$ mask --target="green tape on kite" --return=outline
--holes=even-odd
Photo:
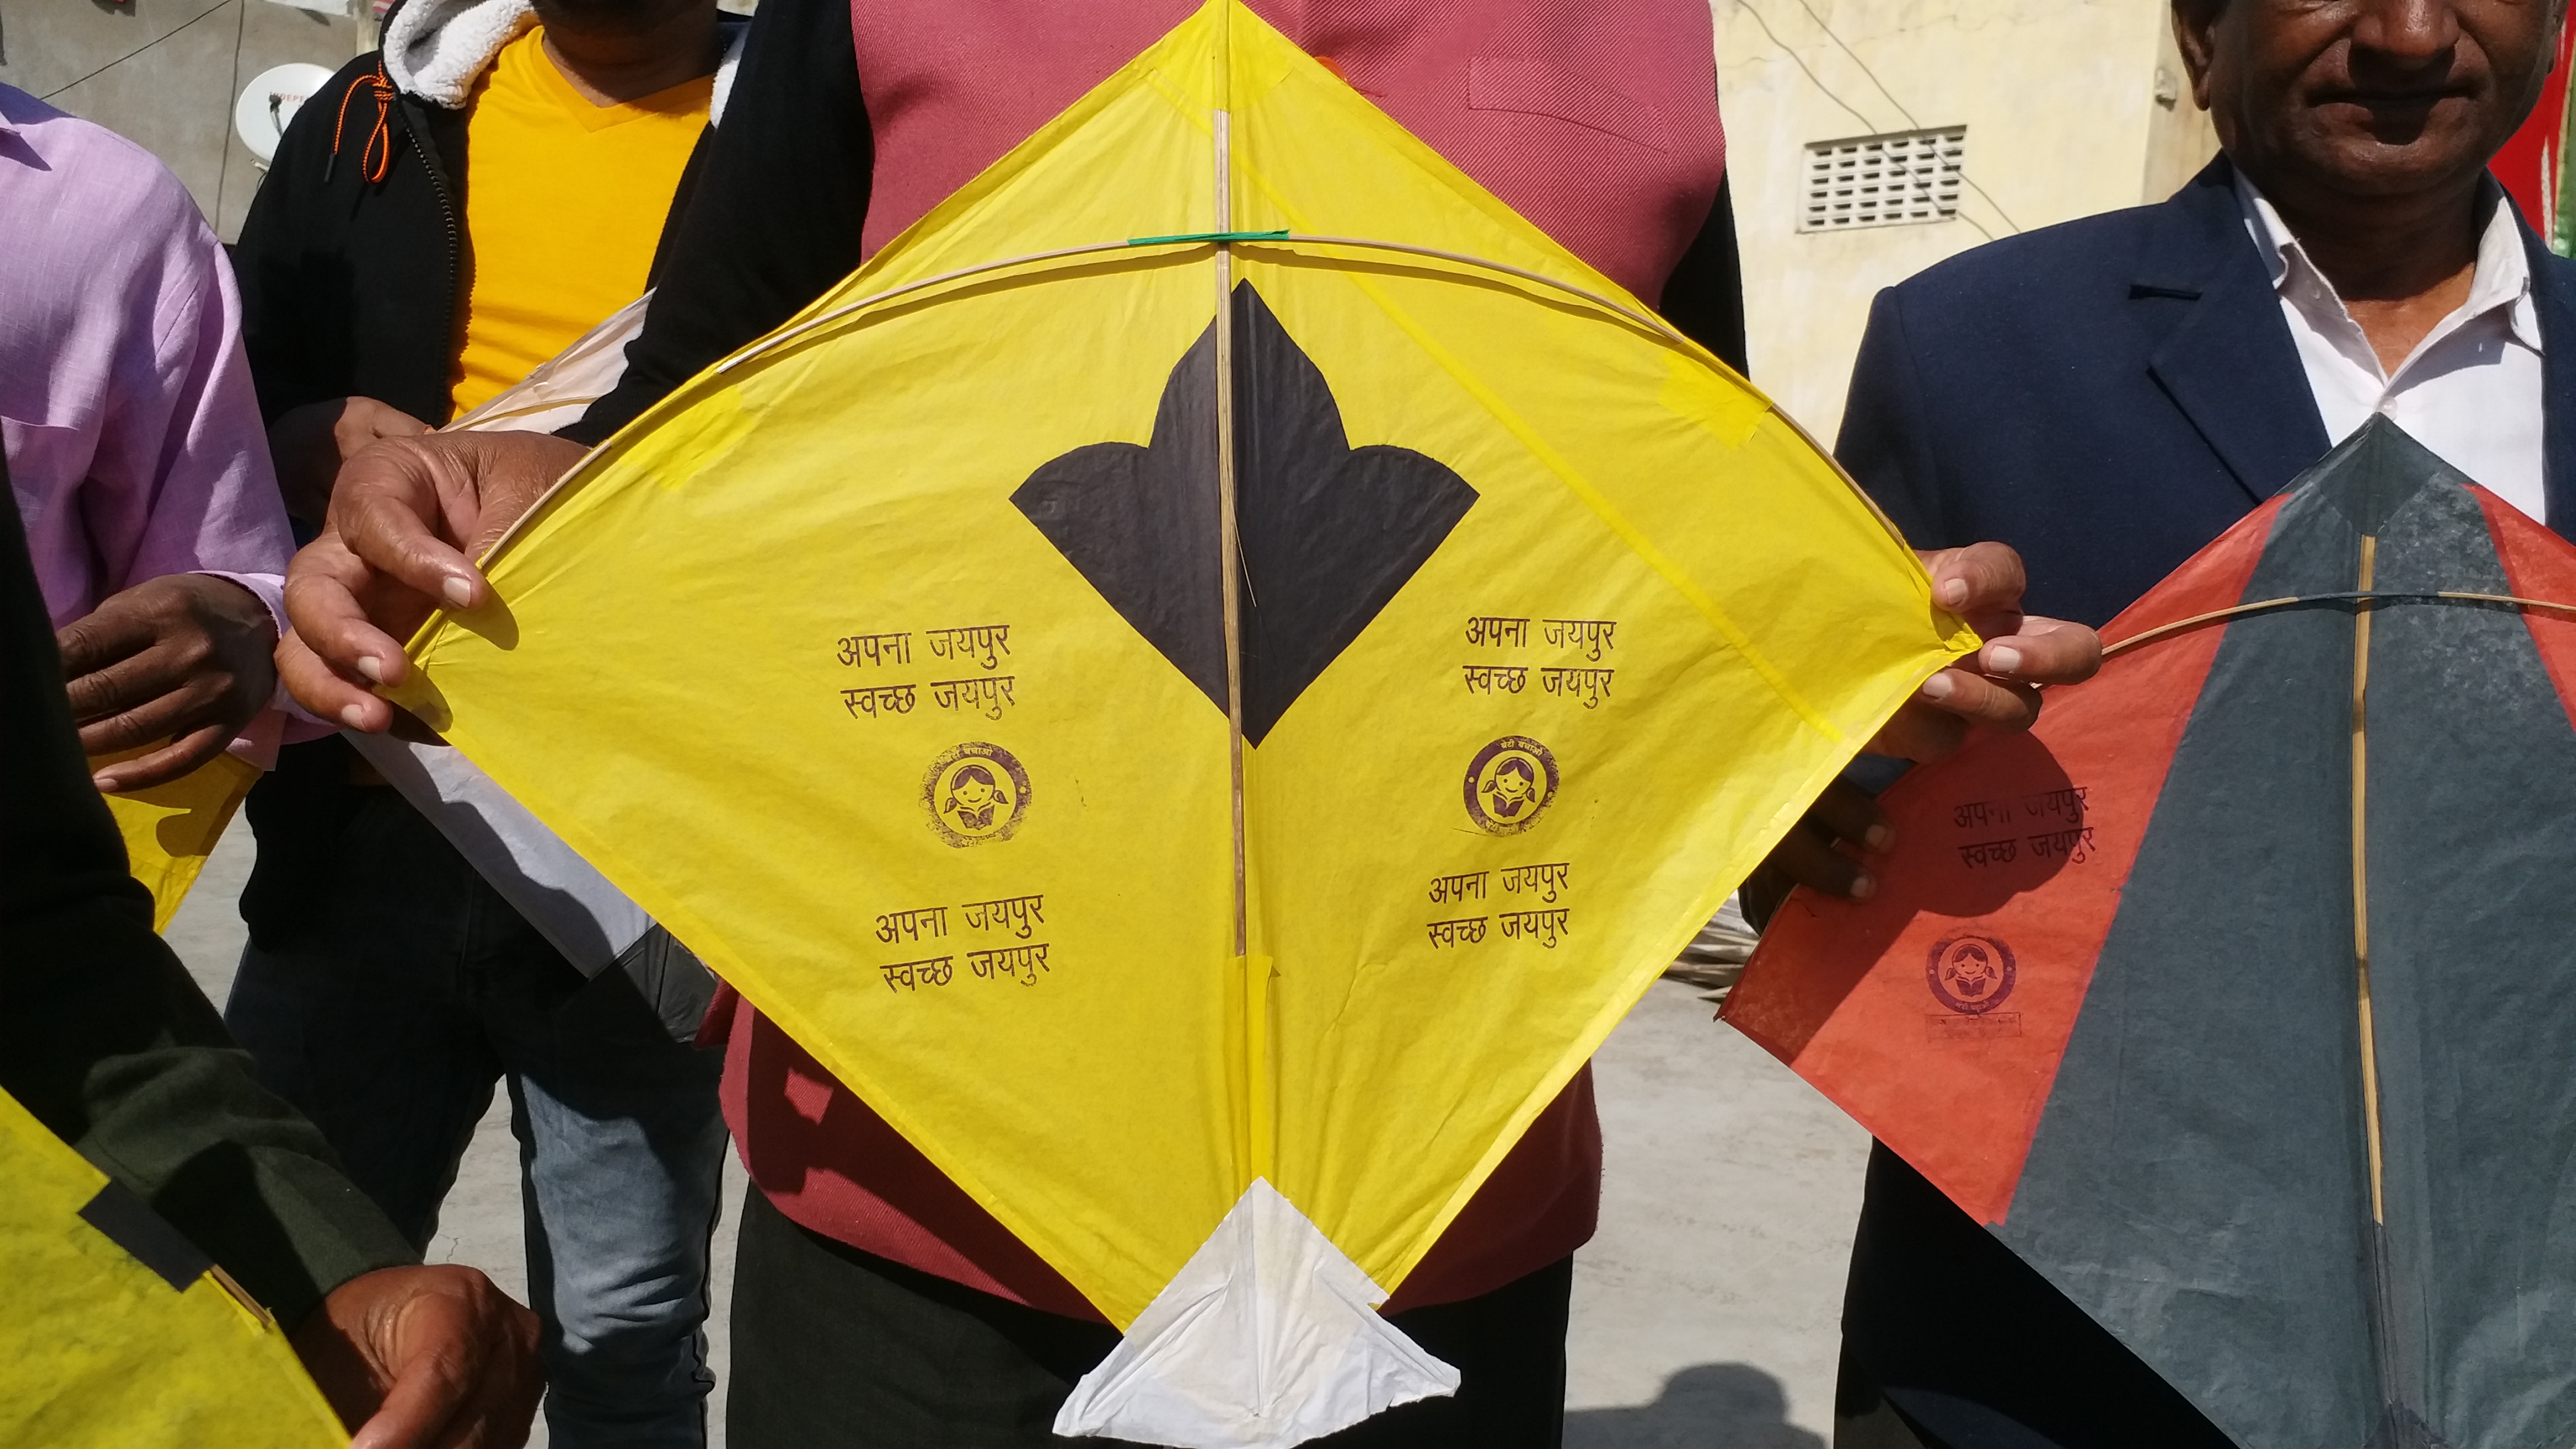
[[[1223,231],[1132,237],[1126,243],[1131,246],[1233,242],[1239,241],[1286,240],[1292,236],[1288,228],[1271,230],[1245,231]]]

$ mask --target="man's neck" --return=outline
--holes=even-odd
[[[710,4],[681,4],[637,26],[587,26],[559,21],[544,26],[543,43],[548,57],[578,93],[599,106],[630,102],[713,72],[720,58],[717,12]]]
[[[2250,175],[2312,263],[2330,283],[2379,356],[2384,370],[2392,374],[2431,330],[2469,299],[2482,231],[2479,178],[2474,174],[2438,191],[2399,197],[2356,197]]]

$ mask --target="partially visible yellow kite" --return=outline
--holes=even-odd
[[[42,1126],[12,1097],[0,1096],[0,1299],[0,1444],[81,1449],[320,1449],[347,1444],[348,1436],[274,1324],[183,1237]]]
[[[1214,1],[949,200],[791,324],[695,380],[595,453],[488,563],[500,602],[424,630],[414,678],[396,693],[783,1026],[1128,1333],[1066,1405],[1058,1430],[1187,1445],[1292,1444],[1457,1382],[1374,1313],[1682,943],[1926,674],[1973,647],[1902,541],[1768,400],[1477,186],[1234,0]]]
[[[131,873],[154,894],[154,931],[166,930],[213,849],[262,771],[227,752],[181,778],[154,787],[110,795],[106,800],[125,843]],[[93,768],[131,758],[157,748],[157,744],[91,760]]]

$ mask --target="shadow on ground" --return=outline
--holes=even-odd
[[[1789,1423],[1783,1385],[1769,1373],[1744,1363],[1692,1365],[1669,1376],[1656,1400],[1644,1405],[1568,1410],[1563,1441],[1567,1449],[1827,1449],[1821,1436]]]

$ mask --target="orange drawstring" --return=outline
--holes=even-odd
[[[361,156],[364,178],[371,183],[382,182],[389,168],[391,151],[388,117],[395,91],[380,61],[376,73],[359,77],[344,92],[336,122],[331,164],[326,166],[325,183],[329,180],[330,168],[336,166],[349,103],[361,85],[372,86],[377,110],[375,121]]]

